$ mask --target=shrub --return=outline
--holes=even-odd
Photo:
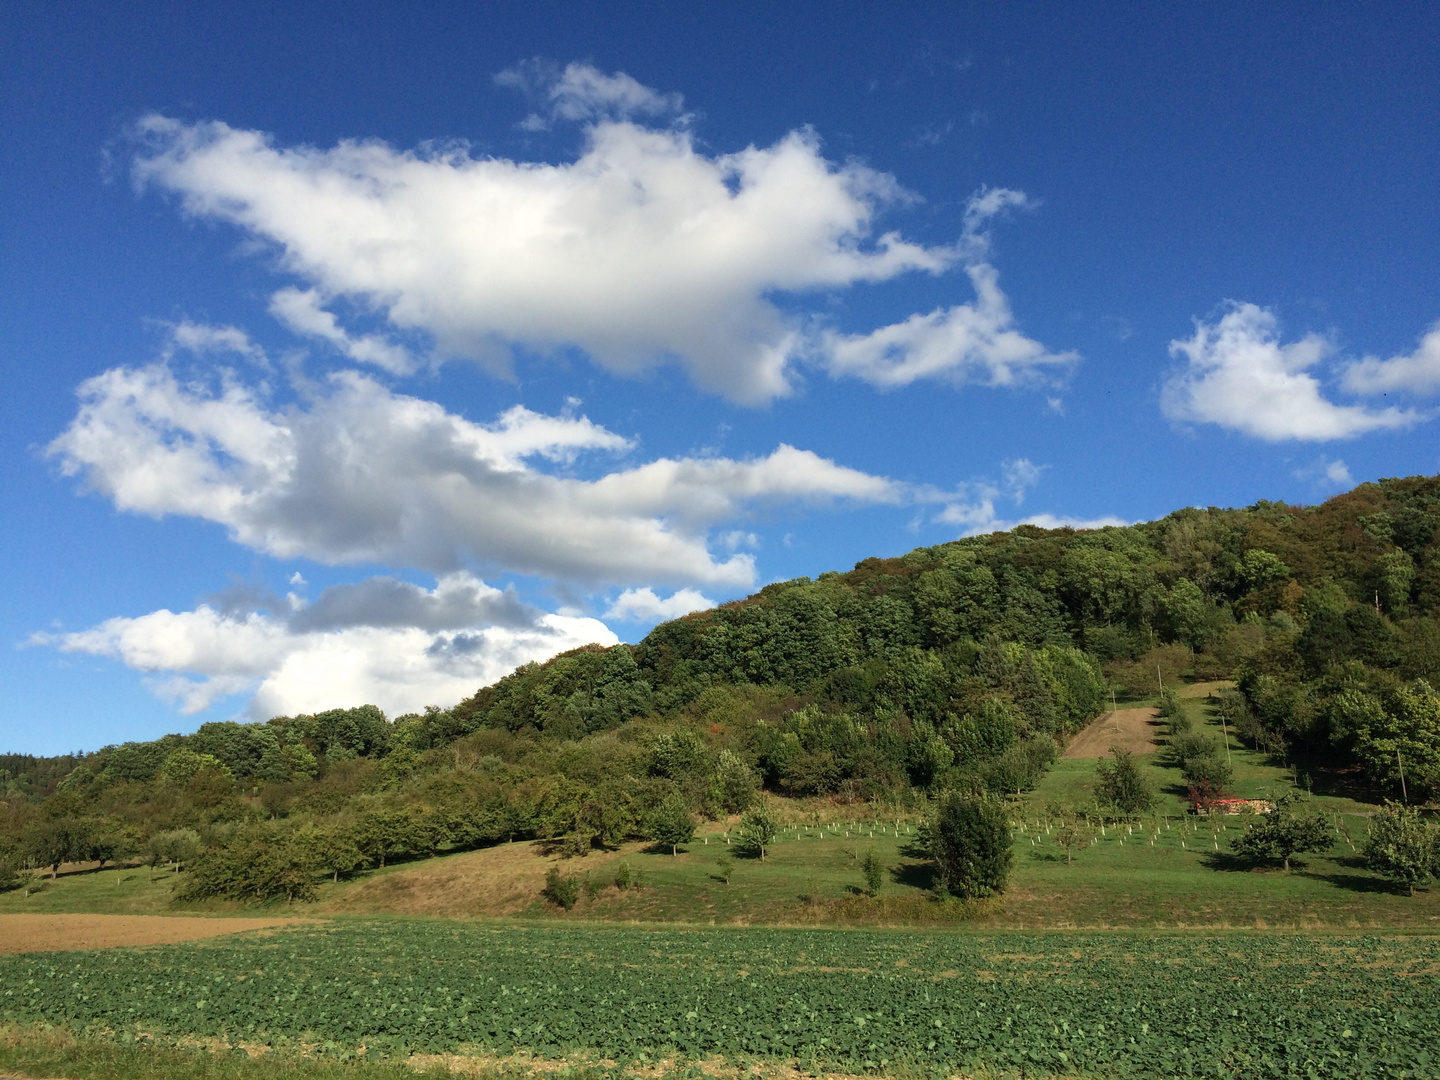
[[[196,857],[188,877],[176,890],[177,899],[189,901],[213,898],[268,900],[283,896],[288,903],[295,900],[312,901],[318,897],[314,879],[319,868],[313,852],[294,836],[267,830],[254,829],[239,833],[225,845],[208,847]]]
[[[575,905],[579,896],[581,884],[577,876],[572,873],[562,874],[558,867],[552,866],[547,873],[543,895],[552,902],[568,911]]]
[[[995,801],[952,793],[942,801],[924,836],[937,867],[940,886],[952,894],[964,897],[981,897],[1003,891],[1013,858],[1010,834],[1003,810]]]
[[[1172,764],[1183,768],[1186,762],[1193,758],[1219,755],[1222,751],[1217,738],[1205,732],[1192,730],[1172,733],[1167,749],[1167,755]]]
[[[717,857],[716,864],[718,875],[726,885],[730,884],[734,866],[734,859],[728,852],[724,852]]]
[[[1182,766],[1181,772],[1188,786],[1200,789],[1207,789],[1222,793],[1233,779],[1233,768],[1219,752],[1190,758]]]
[[[886,867],[876,851],[872,847],[860,864],[866,885],[866,890],[869,895],[873,896],[877,895],[883,882],[883,877]]]
[[[634,870],[628,860],[621,860],[616,869],[614,881],[616,888],[622,891],[639,887],[641,878],[639,872]]]

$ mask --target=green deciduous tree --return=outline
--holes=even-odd
[[[1409,685],[1397,687],[1379,696],[1356,689],[1344,690],[1336,699],[1337,721],[1353,744],[1355,755],[1373,778],[1399,793],[1403,774],[1406,794],[1423,797],[1440,791],[1440,695],[1425,680],[1416,680]]]
[[[1102,760],[1097,763],[1094,785],[1095,798],[1100,805],[1110,807],[1127,816],[1141,813],[1155,802],[1155,789],[1129,751],[1116,747],[1111,747],[1112,760],[1108,762]]]
[[[778,832],[778,823],[773,810],[768,800],[762,796],[743,816],[739,828],[737,845],[743,854],[752,855],[764,862],[767,849],[774,840]]]
[[[1089,830],[1072,817],[1063,820],[1054,833],[1055,843],[1065,851],[1067,865],[1071,863],[1075,852],[1085,847],[1090,843],[1091,835]]]
[[[1407,887],[1410,894],[1414,895],[1415,887],[1429,881],[1436,868],[1436,833],[1427,827],[1415,809],[1389,802],[1370,822],[1370,829],[1364,852],[1366,863],[1369,868]]]
[[[1280,860],[1288,873],[1290,860],[1295,854],[1327,851],[1334,841],[1330,826],[1323,814],[1306,808],[1307,799],[1301,792],[1292,790],[1276,800],[1274,809],[1252,824],[1232,845],[1233,850],[1243,858],[1257,862]]]
[[[647,837],[655,843],[672,848],[672,856],[678,855],[678,845],[690,843],[694,839],[696,827],[693,814],[684,797],[678,794],[673,794],[665,799],[653,812],[647,825]]]

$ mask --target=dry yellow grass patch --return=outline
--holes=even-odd
[[[298,924],[310,921],[298,918],[226,918],[69,914],[0,914],[0,953],[51,951],[178,943],[254,930]]]
[[[553,865],[578,874],[601,870],[639,847],[635,844],[614,852],[594,851],[582,858],[563,859],[545,853],[545,845],[538,842],[515,842],[432,860],[426,860],[374,875],[343,889],[321,903],[318,909],[326,912],[418,915],[456,917],[492,917],[518,914],[540,899],[547,871]]]

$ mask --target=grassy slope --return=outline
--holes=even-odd
[[[395,866],[323,889],[316,913],[376,913],[652,922],[904,924],[966,920],[982,928],[1107,927],[1363,927],[1433,929],[1440,925],[1440,889],[1424,890],[1413,898],[1395,891],[1359,865],[1358,855],[1341,836],[1327,854],[1304,856],[1292,874],[1242,867],[1227,856],[1228,840],[1246,826],[1243,818],[1225,819],[1217,836],[1203,820],[1186,819],[1182,778],[1157,755],[1140,757],[1163,796],[1149,833],[1124,835],[1109,827],[1103,840],[1078,852],[1070,866],[1042,822],[1050,805],[1079,806],[1089,802],[1094,760],[1061,759],[1015,812],[1028,821],[1015,842],[1015,870],[1007,896],[965,911],[930,902],[925,868],[905,855],[909,823],[895,835],[894,819],[858,830],[853,823],[863,810],[795,804],[786,808],[798,823],[783,833],[766,862],[736,859],[730,885],[722,880],[715,860],[725,849],[721,825],[712,824],[677,858],[636,845],[579,859],[559,860],[537,845],[521,843]],[[171,877],[141,868],[66,875],[25,899],[18,890],[0,896],[0,911],[162,913],[178,910],[170,903]],[[1237,794],[1263,796],[1289,785],[1289,773],[1231,739]],[[566,914],[538,899],[546,871],[551,864],[593,881],[600,890]],[[872,846],[892,869],[878,901],[862,896],[859,858]],[[1317,796],[1317,803],[1338,818],[1361,846],[1368,806],[1348,799]],[[612,885],[622,858],[642,874],[643,888],[622,892]],[[1185,702],[1197,723],[1211,723],[1201,699]],[[207,906],[216,913],[249,909]]]

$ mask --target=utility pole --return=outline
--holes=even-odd
[[[1403,769],[1403,764],[1399,750],[1397,747],[1397,765],[1399,769],[1399,774],[1402,787],[1402,803],[1408,804],[1408,797],[1406,790]]]

